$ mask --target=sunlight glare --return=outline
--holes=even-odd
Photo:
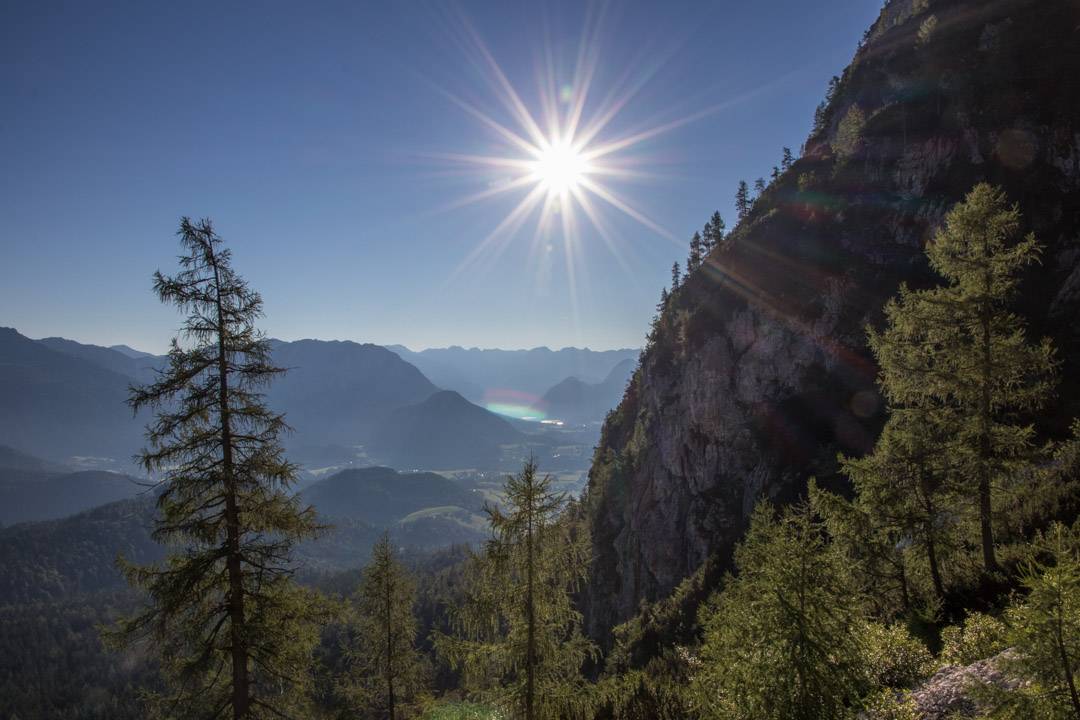
[[[577,190],[585,176],[590,172],[590,167],[582,153],[569,142],[562,140],[555,140],[548,143],[542,148],[536,161],[533,165],[533,172],[536,178],[550,194],[560,195]]]

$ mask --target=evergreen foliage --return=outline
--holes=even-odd
[[[748,185],[745,181],[740,180],[735,197],[735,204],[738,221],[743,222],[749,213],[751,205],[751,199]]]
[[[1032,234],[1017,241],[1021,217],[1016,205],[1009,205],[1003,192],[982,183],[947,214],[945,224],[926,249],[932,268],[949,281],[947,286],[918,291],[903,287],[898,298],[886,305],[887,328],[882,332],[870,331],[870,344],[881,367],[880,384],[894,414],[909,409],[920,414],[911,421],[927,427],[941,442],[932,448],[944,459],[949,480],[963,488],[977,514],[983,566],[988,572],[999,568],[995,550],[995,513],[1003,510],[1018,478],[1033,477],[1034,429],[1017,418],[1038,411],[1051,391],[1055,362],[1050,342],[1028,343],[1022,320],[1007,308],[1017,289],[1019,271],[1038,260],[1040,248]],[[909,425],[906,435],[919,431]]]
[[[876,583],[883,580],[898,587],[902,610],[910,610],[915,599],[912,594],[928,595],[922,588],[912,586],[921,577],[929,576],[933,600],[943,600],[946,594],[943,561],[963,544],[956,508],[963,505],[963,497],[951,475],[941,448],[949,440],[924,407],[894,409],[872,453],[861,459],[841,458],[841,469],[851,480],[856,493],[847,512],[831,514],[833,532],[862,562],[861,567],[879,595],[888,589]],[[920,559],[921,573],[910,566],[916,556]]]
[[[371,561],[364,571],[361,583],[355,595],[355,634],[351,637],[345,653],[349,671],[345,689],[353,704],[373,715],[391,720],[413,716],[415,701],[425,685],[423,658],[415,644],[418,632],[418,623],[415,615],[416,585],[397,557],[387,532],[373,547]]]
[[[994,717],[1051,719],[1066,718],[1080,720],[1080,581],[1080,547],[1075,532],[1060,524],[1054,524],[1034,542],[1044,559],[1032,562],[1024,571],[1022,581],[1028,596],[1007,611],[1008,637],[1013,650],[1003,662],[1006,670],[1028,681],[1020,684],[1014,692],[1001,693]]]
[[[686,262],[686,267],[687,275],[692,274],[700,265],[705,254],[707,254],[707,249],[702,237],[701,233],[695,232],[690,242],[689,256]]]
[[[846,569],[844,559],[827,544],[823,529],[807,505],[787,509],[778,519],[769,505],[761,504],[755,511],[748,534],[735,553],[736,576],[728,578],[722,591],[702,615],[705,639],[700,651],[701,665],[693,679],[690,691],[702,718],[761,720],[823,720],[848,717],[868,688],[860,632],[866,619],[865,606]]]
[[[708,222],[705,225],[702,232],[702,236],[704,248],[704,255],[708,255],[711,251],[722,243],[725,237],[726,227],[725,222],[718,211],[714,211]]]
[[[174,339],[167,366],[154,383],[133,389],[130,400],[133,409],[152,408],[158,413],[147,431],[148,447],[140,457],[147,471],[163,473],[154,538],[175,548],[162,565],[125,567],[130,582],[145,590],[151,604],[143,612],[122,622],[113,635],[119,642],[149,638],[161,658],[170,689],[153,702],[156,712],[171,718],[231,716],[236,719],[279,717],[303,708],[312,647],[316,639],[312,597],[293,584],[289,553],[294,543],[318,530],[312,510],[301,508],[289,492],[296,468],[284,458],[278,436],[287,429],[284,419],[264,404],[259,390],[284,371],[270,363],[270,345],[253,324],[262,312],[262,299],[232,270],[230,254],[208,221],[181,220],[179,234],[183,250],[177,275],[154,274],[154,289],[161,301],[188,313],[183,333],[189,347]]]
[[[581,634],[581,617],[572,599],[587,570],[589,543],[583,527],[570,524],[566,496],[552,492],[550,476],[538,476],[535,461],[529,460],[518,475],[506,478],[504,508],[488,507],[493,536],[480,554],[473,557],[466,576],[464,603],[453,613],[454,635],[436,634],[436,648],[462,676],[463,684],[484,702],[500,707],[511,716],[535,720],[587,717],[595,700],[580,672],[585,662],[595,656],[595,646]]]

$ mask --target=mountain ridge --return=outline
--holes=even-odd
[[[936,283],[921,249],[949,208],[979,181],[999,184],[1020,207],[1025,225],[1045,246],[1044,265],[1027,273],[1016,309],[1029,320],[1032,337],[1050,336],[1063,360],[1059,401],[1038,427],[1044,437],[1063,432],[1066,420],[1077,415],[1080,338],[1072,320],[1080,311],[1080,89],[1059,79],[1080,72],[1080,48],[1075,40],[1080,8],[1018,0],[985,4],[962,0],[942,0],[932,3],[888,2],[820,111],[802,156],[765,189],[744,218],[672,296],[656,322],[652,340],[618,408],[605,424],[590,473],[587,500],[595,557],[583,605],[590,634],[599,638],[645,603],[664,596],[709,559],[717,559],[715,578],[722,574],[758,500],[785,503],[801,496],[811,475],[827,486],[843,487],[835,459],[838,452],[859,456],[871,447],[882,425],[884,404],[876,386],[876,366],[866,346],[864,327],[881,322],[883,305],[904,281],[917,288]]]

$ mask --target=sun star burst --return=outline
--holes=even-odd
[[[549,194],[561,196],[568,192],[577,191],[581,186],[582,182],[590,173],[592,169],[583,152],[570,139],[552,139],[536,151],[537,158],[532,165],[533,173],[537,182],[543,186]]]

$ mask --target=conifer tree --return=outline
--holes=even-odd
[[[767,186],[764,178],[759,177],[755,182],[754,187],[755,192],[758,198],[765,191]]]
[[[682,276],[679,264],[676,260],[672,267],[671,284],[671,291],[672,295],[680,286],[682,281]]]
[[[166,366],[153,383],[132,389],[129,404],[136,410],[148,407],[157,411],[140,461],[149,472],[163,473],[154,537],[174,548],[163,565],[124,568],[129,580],[147,592],[149,608],[121,623],[113,638],[121,642],[149,636],[171,681],[171,691],[159,699],[158,710],[168,718],[232,717],[237,720],[286,716],[303,704],[303,687],[316,634],[310,622],[315,602],[291,581],[290,550],[296,541],[317,532],[313,510],[303,509],[289,491],[296,468],[285,459],[278,437],[288,429],[282,417],[264,405],[260,389],[284,371],[271,363],[269,343],[253,324],[262,313],[262,299],[233,271],[230,254],[208,220],[195,222],[183,217],[178,234],[183,250],[177,275],[154,274],[154,289],[160,300],[188,314],[182,333],[188,345],[174,339]]]
[[[723,590],[702,612],[705,640],[700,652],[700,667],[693,679],[691,692],[706,719],[741,720],[830,720],[850,717],[850,708],[858,703],[868,684],[859,637],[865,618],[864,606],[845,569],[845,561],[827,545],[823,532],[806,504],[786,511],[779,519],[764,502],[755,510],[748,534],[735,552],[736,576],[726,579]]]
[[[988,571],[996,570],[994,520],[995,504],[1003,500],[1011,479],[1030,473],[1034,429],[1016,421],[1018,414],[1037,411],[1051,390],[1055,359],[1048,341],[1033,345],[1026,340],[1023,321],[1007,308],[1017,288],[1019,271],[1038,260],[1040,248],[1032,234],[1017,241],[1021,215],[1000,190],[981,183],[947,214],[945,224],[926,249],[932,268],[946,279],[949,285],[917,292],[902,287],[899,297],[886,306],[887,328],[881,333],[870,331],[870,344],[881,366],[880,384],[892,408],[919,407],[950,441],[942,448],[956,482],[966,483],[977,512],[983,567]]]
[[[745,181],[740,180],[735,197],[735,201],[737,217],[740,222],[746,218],[750,211],[751,203],[749,188]]]
[[[704,254],[704,246],[702,237],[700,233],[695,232],[690,242],[690,246],[686,267],[688,275],[695,271],[700,265]]]
[[[773,166],[770,176],[770,180],[774,182],[779,179],[781,172],[779,166]]]
[[[868,519],[874,537],[851,538],[862,545],[862,553],[877,547],[893,557],[887,559],[904,583],[901,589],[904,604],[909,605],[908,590],[911,574],[907,569],[900,546],[907,546],[907,552],[922,554],[935,596],[943,599],[946,591],[941,560],[959,543],[955,509],[962,499],[940,450],[949,442],[935,421],[933,414],[917,408],[895,408],[872,453],[861,459],[841,458],[842,472],[850,478],[856,493],[853,503]]]
[[[792,152],[789,147],[784,147],[782,153],[781,167],[784,172],[790,169],[794,161]]]
[[[1027,680],[1010,692],[991,692],[997,701],[994,716],[1019,720],[1023,718],[1070,718],[1080,720],[1080,552],[1076,532],[1056,523],[1035,540],[1038,559],[1025,568],[1022,579],[1027,595],[1020,603],[1008,609],[1006,615],[1009,643],[1014,649],[1004,662],[1011,675]]]
[[[418,625],[414,612],[416,597],[415,584],[397,558],[387,532],[383,534],[372,550],[372,556],[355,597],[357,618],[356,635],[347,650],[352,685],[361,689],[360,697],[372,698],[367,707],[380,711],[380,715],[390,720],[400,717],[402,706],[414,698],[423,681],[422,657],[415,645]]]
[[[463,681],[481,697],[502,707],[510,716],[536,720],[583,717],[593,702],[580,672],[585,661],[595,654],[595,647],[581,633],[581,616],[574,606],[572,595],[586,575],[590,547],[583,527],[572,527],[560,513],[567,505],[565,496],[552,492],[550,476],[538,477],[535,461],[529,460],[518,475],[508,478],[505,487],[505,510],[488,507],[493,536],[486,544],[483,554],[472,559],[464,604],[455,613],[456,636],[436,635],[437,649],[463,674]]]
[[[714,211],[710,219],[706,224],[702,234],[703,241],[706,255],[721,244],[725,236],[726,226],[722,217],[718,211]]]

